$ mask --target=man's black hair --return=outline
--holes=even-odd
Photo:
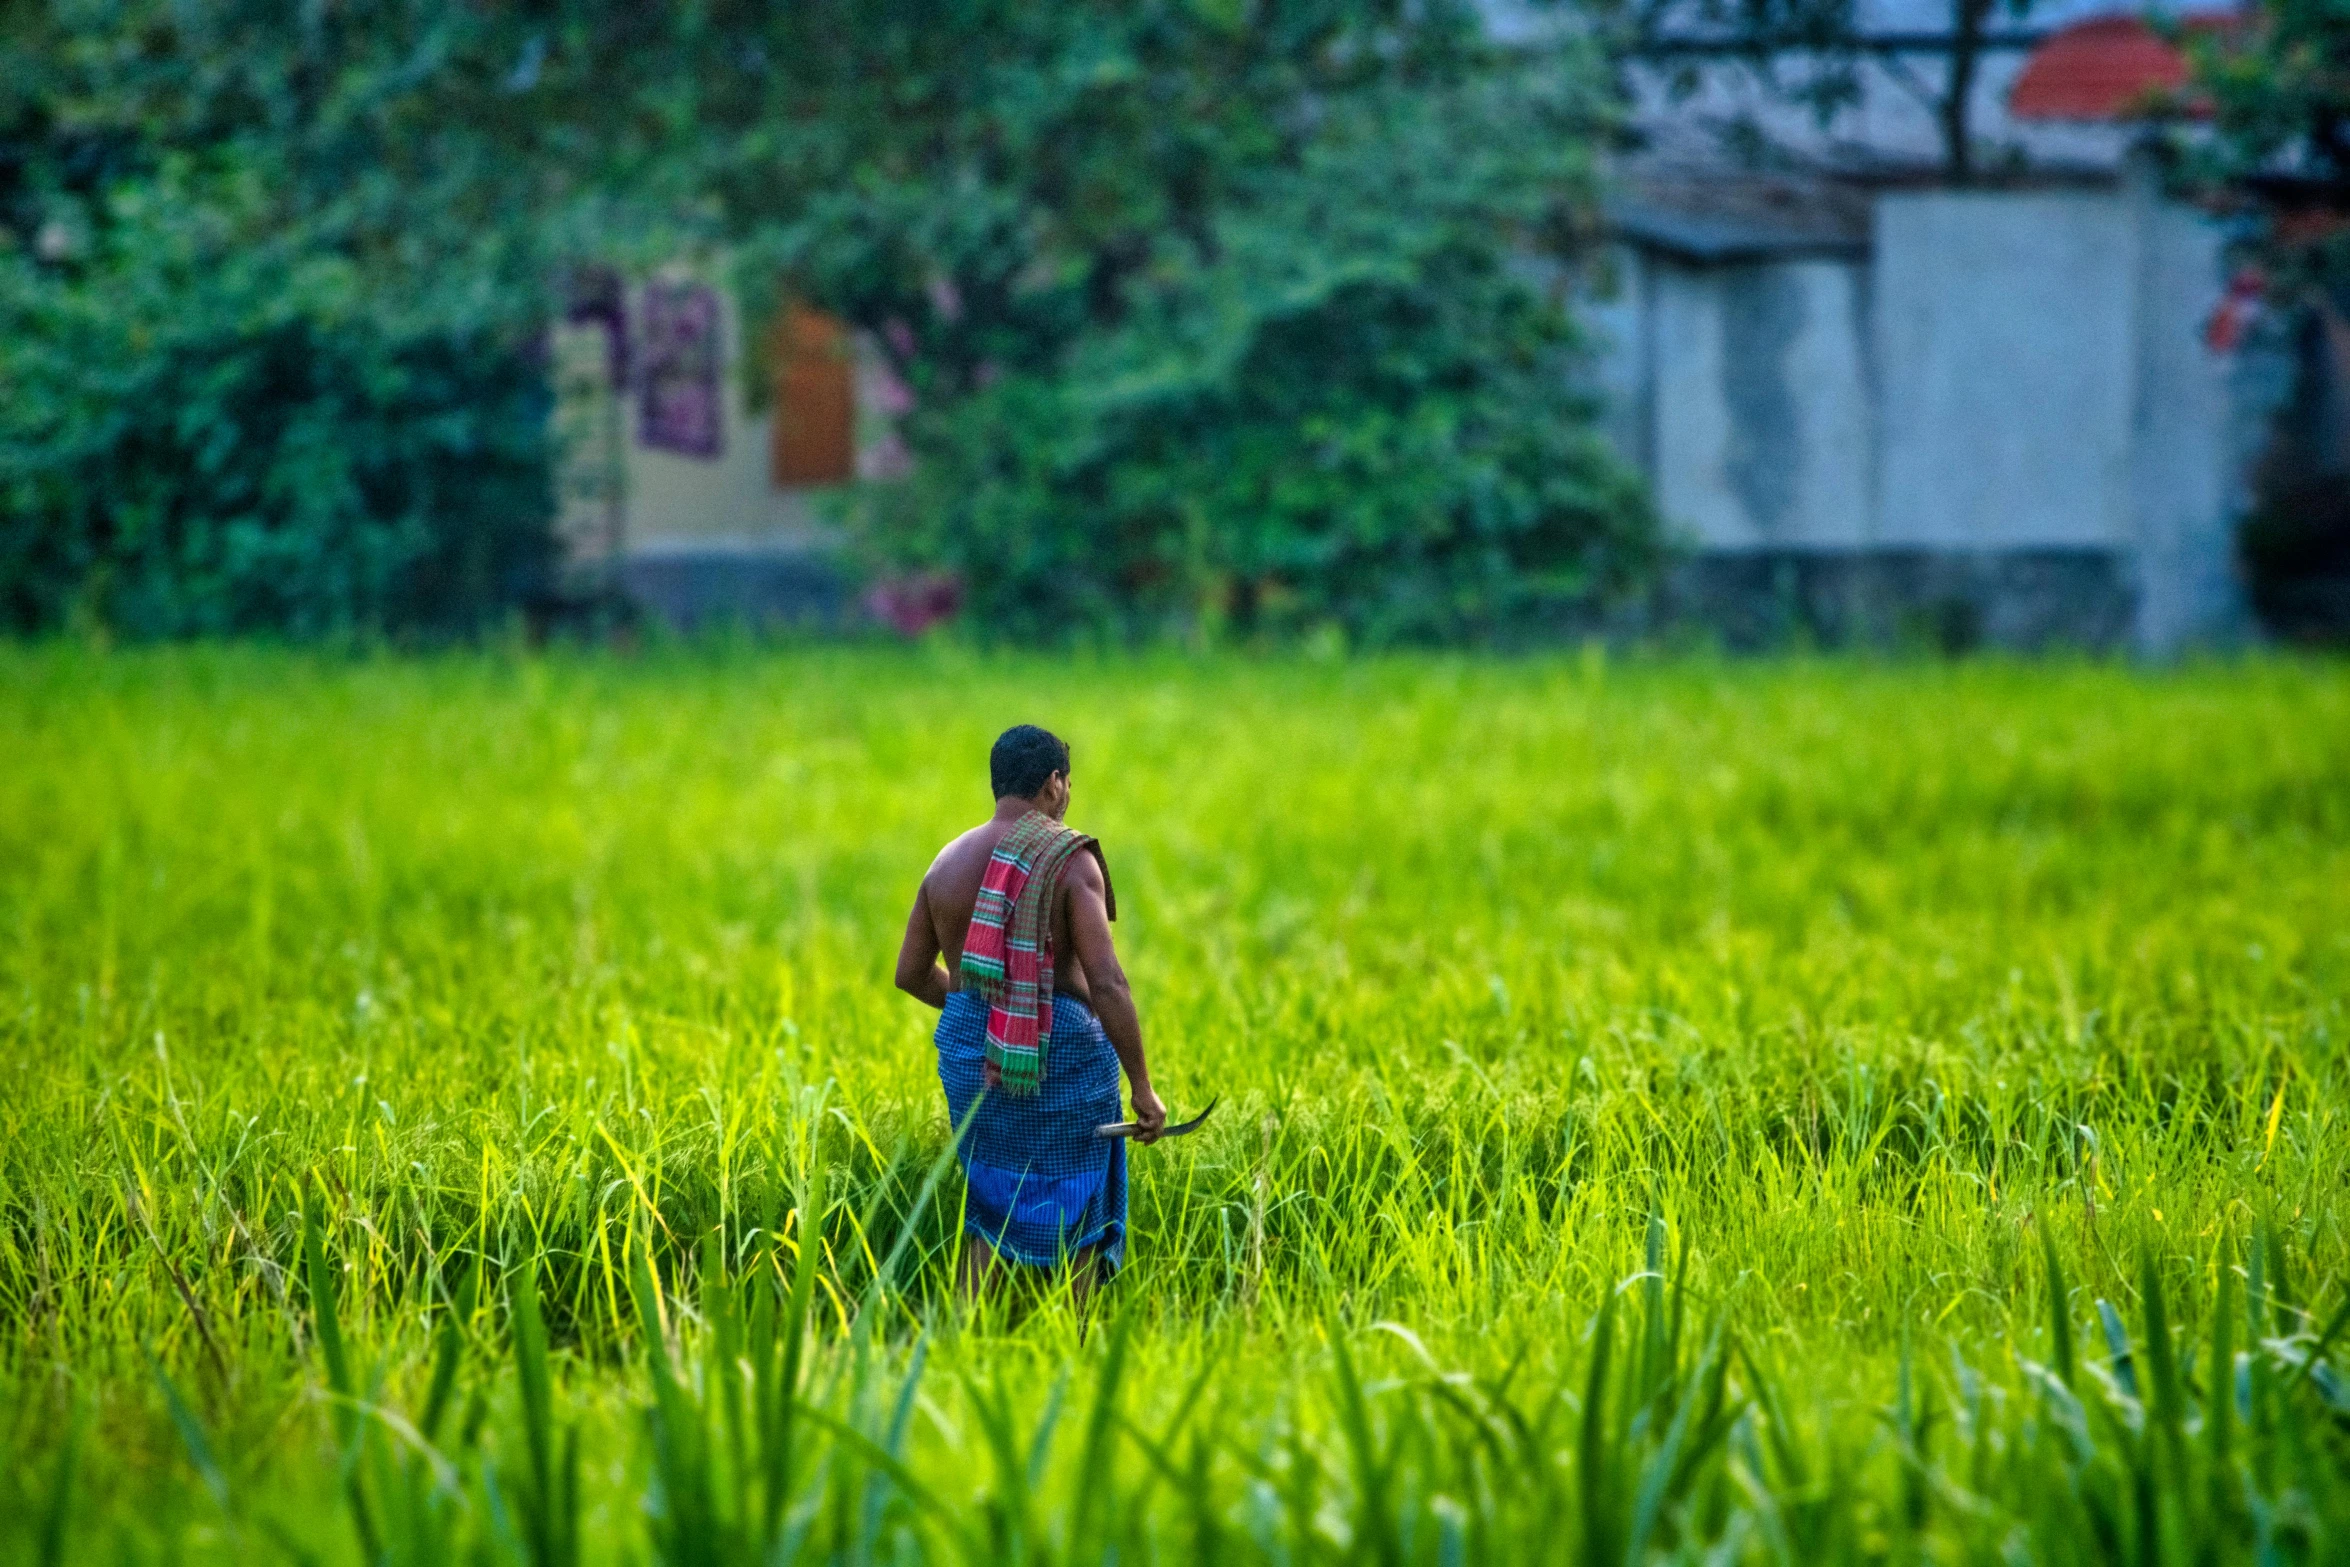
[[[990,755],[990,775],[995,798],[1019,797],[1028,799],[1041,791],[1053,772],[1069,775],[1070,757],[1069,747],[1053,733],[1034,725],[1022,724],[1006,730],[995,742]]]

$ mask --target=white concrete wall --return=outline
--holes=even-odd
[[[2126,545],[2132,540],[2130,472],[2135,374],[2135,226],[2127,203],[2110,193],[1987,193],[1936,191],[1883,195],[1876,206],[1876,327],[1883,440],[1878,512],[1881,543],[1955,548]]]
[[[2137,639],[2141,651],[2160,654],[2194,642],[2237,640],[2247,628],[2246,601],[2235,558],[2233,522],[2240,510],[2230,361],[2203,342],[2202,326],[2213,306],[2222,269],[2222,239],[2216,227],[2198,212],[2161,199],[2150,169],[2136,169],[2127,194],[2139,240],[2136,304],[2137,371],[2133,401],[2131,490],[2139,597]]]
[[[1611,400],[1609,431],[1650,478],[1666,523],[1699,549],[2112,550],[2126,562],[2138,596],[2136,643],[2150,653],[2237,635],[2245,621],[2232,544],[2241,488],[2229,363],[2205,347],[2200,331],[2221,290],[2220,236],[2198,211],[2163,199],[2150,169],[2135,167],[2117,187],[2074,191],[1918,191],[1879,196],[1871,261],[1787,260],[1697,266],[1627,249],[1614,267],[1618,287],[1592,313],[1603,345],[1594,377]]]
[[[1868,539],[1875,458],[1866,333],[1868,280],[1865,264],[1825,258],[1699,267],[1649,257],[1639,272],[1645,320],[1631,325],[1646,351],[1638,380],[1647,387],[1637,460],[1651,473],[1664,518],[1703,549],[1857,546]]]
[[[730,289],[720,288],[722,449],[713,459],[648,448],[639,439],[635,406],[629,407],[627,471],[627,542],[631,553],[660,548],[773,547],[804,543],[811,535],[815,520],[805,493],[776,487],[770,479],[770,410],[753,410],[745,395],[743,318]],[[631,289],[632,320],[641,319],[642,290]]]

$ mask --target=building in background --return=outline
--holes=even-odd
[[[905,465],[891,422],[909,403],[905,391],[875,353],[833,316],[788,306],[760,338],[750,337],[738,302],[706,272],[680,267],[637,281],[595,268],[573,280],[568,316],[555,335],[559,428],[565,445],[561,524],[572,571],[582,582],[607,584],[672,624],[688,627],[727,618],[762,624],[834,624],[843,613],[841,574],[827,561],[823,493],[857,477],[886,477]]]
[[[2227,291],[2219,232],[2199,211],[2171,199],[2128,117],[2148,92],[2181,84],[2185,61],[2137,19],[2093,16],[2045,33],[2005,36],[2016,47],[1989,55],[1975,108],[1984,172],[1962,187],[1948,182],[1926,97],[1899,88],[1882,62],[1858,105],[1824,123],[1728,62],[1665,86],[1666,67],[1634,72],[1636,147],[1620,160],[1608,258],[1592,308],[1605,349],[1599,371],[1618,445],[1652,481],[1661,512],[1694,553],[1669,588],[1665,612],[1749,645],[1803,633],[1830,642],[1922,638],[1950,645],[2131,647],[2153,655],[2241,635],[2246,624],[2232,536],[2270,377],[2213,348],[2206,328]],[[1932,33],[1897,15],[1901,39],[1931,63]]]
[[[1652,481],[1660,510],[1696,551],[1673,585],[1671,610],[1748,645],[1802,630],[1832,642],[1924,637],[1947,644],[2129,646],[2154,654],[2242,632],[2231,536],[2245,458],[2227,356],[2208,347],[2204,327],[2222,297],[2219,235],[2200,213],[2164,198],[2154,171],[2140,162],[2103,179],[2072,175],[1966,190],[1790,176],[1734,175],[1632,180],[1613,212],[1614,283],[1595,311],[1607,350],[1600,368],[1618,444]]]
[[[1965,187],[1948,183],[1930,94],[1909,90],[1931,65],[1937,0],[1874,0],[1868,16],[1885,41],[1857,102],[1824,122],[1734,61],[1631,62],[1633,146],[1617,162],[1607,254],[1585,302],[1604,349],[1596,370],[1619,448],[1651,480],[1661,513],[1691,552],[1655,608],[1744,647],[1806,635],[1826,642],[1923,640],[1947,645],[2128,647],[2152,654],[2241,635],[2246,623],[2232,534],[2280,376],[2206,331],[2226,297],[2219,233],[2194,209],[2170,199],[2128,116],[2146,92],[2185,79],[2178,53],[2139,21],[2042,5],[2065,26],[2002,32],[1973,93],[1983,172]],[[838,622],[845,608],[820,503],[828,487],[905,469],[893,424],[910,400],[871,345],[822,313],[790,308],[755,342],[714,269],[679,268],[645,279],[583,274],[557,344],[566,450],[564,525],[575,565],[670,621]]]

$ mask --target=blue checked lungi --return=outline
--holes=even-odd
[[[1064,992],[1055,996],[1042,1090],[1030,1097],[991,1091],[982,1099],[987,1002],[974,990],[950,993],[936,1031],[939,1073],[953,1125],[964,1128],[958,1150],[967,1181],[966,1230],[986,1240],[1002,1257],[1046,1267],[1098,1245],[1106,1271],[1121,1265],[1128,1217],[1125,1140],[1096,1138],[1095,1127],[1121,1119],[1120,1065],[1099,1021],[1085,1002]]]

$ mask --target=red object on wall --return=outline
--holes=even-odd
[[[2206,320],[2204,334],[2206,345],[2215,353],[2233,353],[2241,344],[2264,309],[2266,286],[2264,274],[2257,268],[2245,267],[2233,274],[2221,301]]]
[[[925,573],[886,580],[872,588],[864,601],[868,613],[910,639],[919,637],[932,626],[955,615],[962,605],[962,584],[952,575]]]
[[[2033,51],[2010,91],[2009,110],[2018,119],[2108,121],[2126,118],[2166,104],[2200,115],[2207,106],[2180,98],[2190,79],[2190,66],[2184,52],[2136,16],[2098,17],[2058,29]],[[2181,25],[2188,32],[2219,30],[2237,24],[2233,13],[2213,12],[2183,18]]]
[[[771,479],[778,487],[838,484],[855,477],[855,405],[853,368],[847,327],[838,318],[792,304],[778,317],[770,346],[774,407],[771,429]]]

